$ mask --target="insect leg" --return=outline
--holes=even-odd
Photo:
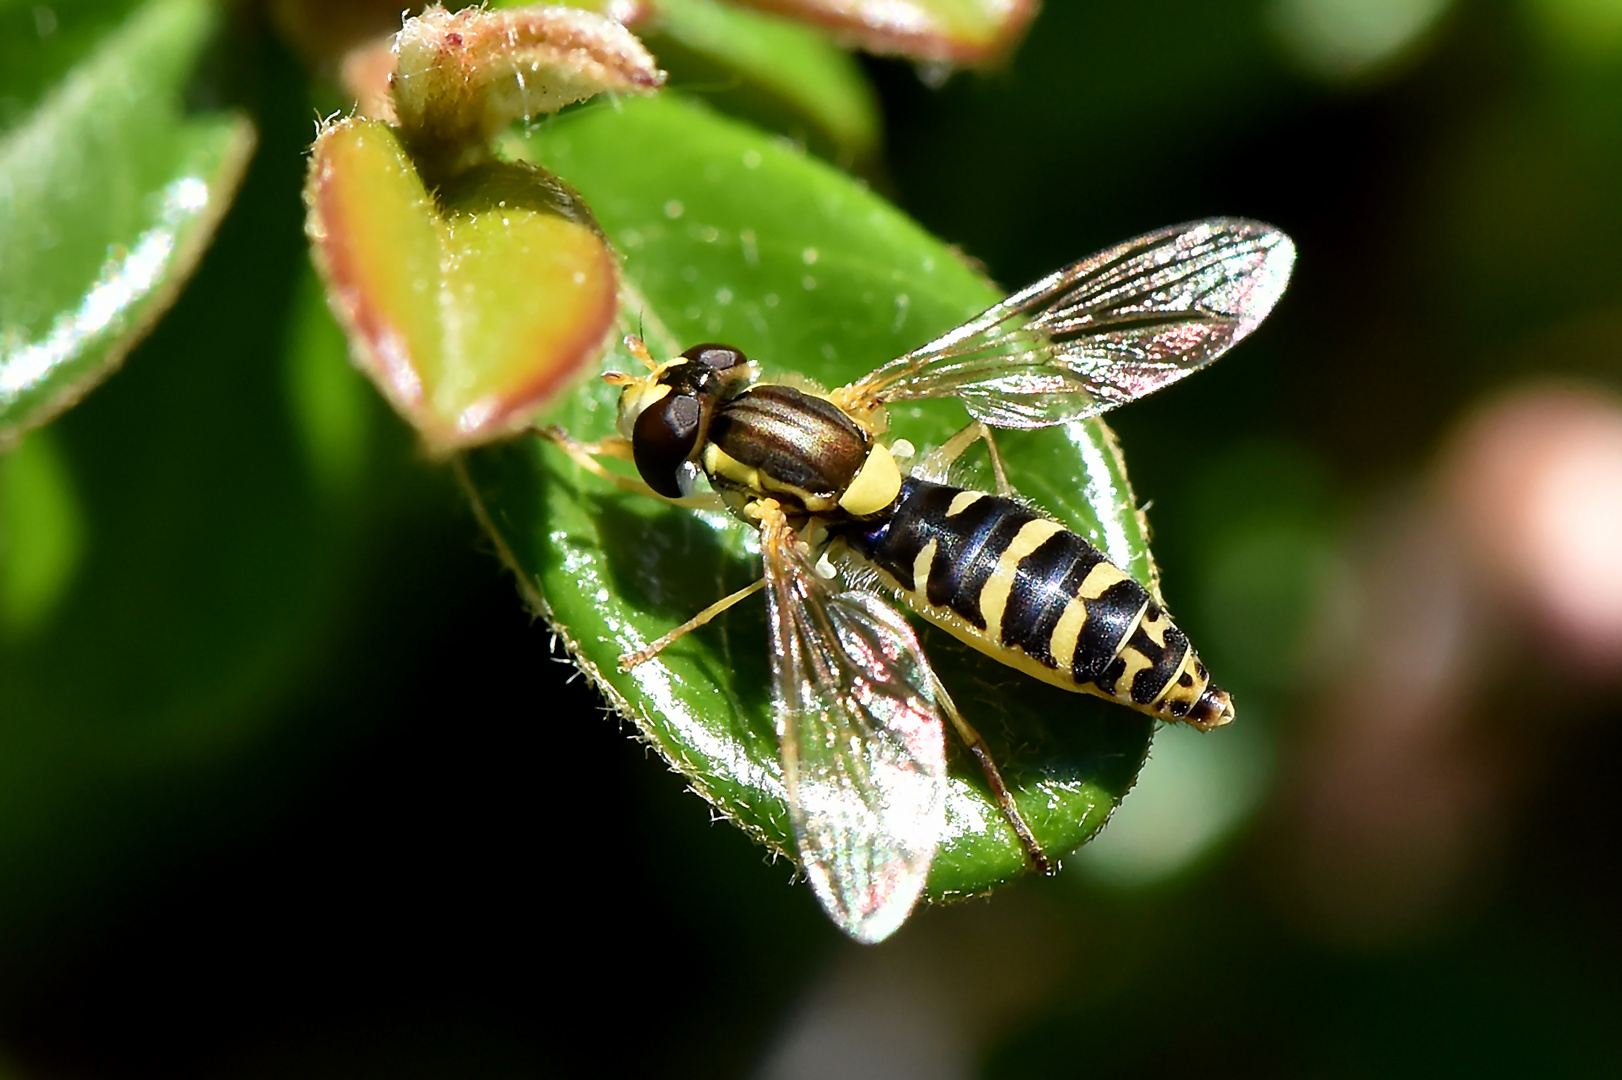
[[[1027,860],[1031,867],[1043,875],[1050,875],[1055,871],[1022,815],[1000,774],[990,750],[978,732],[969,724],[956,707],[943,685],[936,679],[934,689],[936,703],[942,713],[952,724],[968,749],[982,768],[997,803],[1025,849]]]
[[[912,475],[938,483],[947,483],[950,466],[977,440],[984,440],[995,478],[997,494],[1009,497],[1013,492],[1008,480],[1003,460],[989,427],[982,422],[975,421],[955,434],[942,445],[929,453]]]
[[[620,671],[628,671],[651,659],[679,638],[704,625],[735,604],[761,590],[766,582],[763,578],[706,607],[695,616],[642,649],[622,656],[619,661]]]
[[[629,493],[641,495],[686,508],[704,510],[721,510],[725,506],[718,496],[711,493],[701,493],[677,499],[671,499],[656,492],[638,477],[622,475],[606,468],[599,459],[604,458],[632,461],[632,448],[629,440],[616,436],[588,443],[576,439],[557,426],[533,429],[536,434],[554,444],[582,468]]]
[[[557,425],[533,429],[537,435],[551,442],[570,457],[580,467],[628,492],[658,497],[647,484],[638,478],[622,476],[607,469],[598,458],[609,458],[627,461],[633,460],[630,440],[615,436],[589,443],[575,439]]]

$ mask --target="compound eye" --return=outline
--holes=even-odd
[[[646,407],[636,419],[632,434],[633,459],[642,478],[658,493],[670,498],[680,498],[683,494],[681,479],[684,464],[695,449],[698,438],[702,411],[700,403],[694,396],[673,393]]]
[[[687,360],[703,364],[716,371],[725,371],[748,362],[743,352],[729,345],[713,343],[703,343],[689,348],[681,354]]]

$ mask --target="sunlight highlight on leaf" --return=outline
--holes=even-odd
[[[130,251],[112,253],[77,309],[59,314],[45,338],[33,343],[0,341],[0,410],[12,404],[25,392],[38,386],[63,364],[74,357],[88,341],[105,330],[126,313],[134,301],[150,292],[159,282],[173,255],[178,228],[208,205],[208,185],[201,177],[184,177],[169,184],[160,199],[163,207],[156,225],[139,236]]]
[[[150,0],[136,8],[51,86],[14,127],[0,135],[0,447],[74,402],[109,371],[174,297],[232,195],[255,137],[247,118],[231,109],[195,109],[183,99],[222,22],[219,11],[205,0]],[[38,47],[28,40],[0,40],[0,65],[9,51]]]

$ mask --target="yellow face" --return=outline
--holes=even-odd
[[[648,376],[640,377],[608,372],[604,380],[622,387],[617,407],[617,429],[622,438],[631,439],[636,421],[644,410],[669,394],[673,390],[670,386],[659,381],[659,377],[669,365],[663,365]]]

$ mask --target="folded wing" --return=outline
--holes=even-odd
[[[943,724],[933,696],[934,677],[912,630],[903,617],[878,597],[859,591],[830,593],[815,573],[790,527],[764,528],[761,535],[772,642],[773,687],[788,800],[803,868],[827,914],[849,935],[866,943],[882,940],[902,924],[921,893],[944,828],[946,777]]]

